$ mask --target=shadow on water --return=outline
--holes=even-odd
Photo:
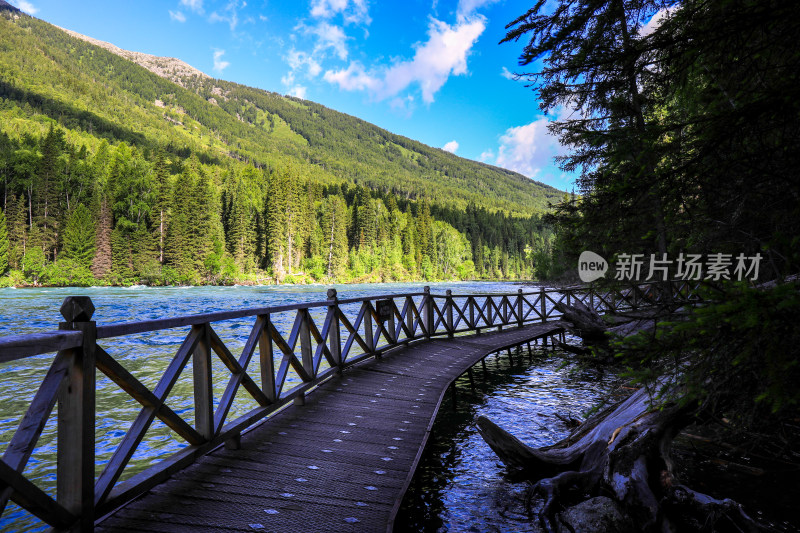
[[[479,363],[473,367],[473,380],[466,373],[456,381],[454,403],[452,386],[444,398],[429,441],[397,517],[395,531],[523,532],[539,530],[528,520],[524,508],[525,483],[514,483],[505,476],[505,468],[474,428],[474,420],[479,414],[488,417],[529,445],[540,446],[554,443],[569,433],[566,423],[558,416],[582,418],[617,385],[617,377],[601,368],[593,369],[565,363],[564,352],[533,346],[492,355],[485,360],[486,372]]]

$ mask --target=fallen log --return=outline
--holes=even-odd
[[[642,387],[624,400],[608,407],[589,418],[567,437],[555,444],[537,449],[530,447],[486,418],[478,417],[477,428],[482,437],[513,474],[535,482],[529,492],[529,500],[537,496],[544,500],[537,513],[543,527],[548,531],[559,531],[561,522],[560,513],[563,508],[597,496],[609,496],[625,510],[637,531],[673,531],[688,524],[709,524],[725,518],[744,531],[757,531],[758,527],[734,501],[713,499],[677,483],[669,450],[674,437],[693,420],[691,407],[672,404],[653,409],[649,392]]]

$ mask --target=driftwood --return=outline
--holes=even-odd
[[[757,527],[736,502],[729,500],[718,500],[696,492],[678,483],[674,476],[670,456],[671,443],[676,434],[691,422],[690,408],[674,405],[653,409],[646,389],[640,389],[628,398],[597,413],[584,422],[566,438],[553,445],[537,449],[529,447],[485,417],[477,417],[478,432],[508,468],[516,475],[536,482],[529,492],[530,496],[541,496],[545,500],[538,514],[544,528],[549,531],[559,531],[561,505],[570,505],[601,494],[611,497],[625,509],[637,529],[643,531],[668,531],[705,524],[725,517],[744,531],[758,531]]]

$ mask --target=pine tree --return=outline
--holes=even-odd
[[[160,264],[164,264],[164,253],[165,239],[168,222],[168,213],[170,193],[169,180],[169,174],[166,157],[163,150],[159,149],[156,158],[154,170],[155,176],[155,200],[153,220],[157,237],[158,249],[158,260]]]
[[[4,274],[7,270],[9,265],[9,241],[5,215],[0,208],[0,275]]]
[[[78,204],[73,210],[68,217],[64,231],[63,242],[63,255],[74,262],[78,268],[89,270],[92,265],[92,261],[95,254],[95,246],[96,228],[90,212],[83,204]]]
[[[338,278],[344,274],[348,257],[347,234],[347,207],[342,196],[329,196],[323,201],[322,216],[322,227],[326,242],[326,268],[328,278],[332,280]]]
[[[112,263],[112,249],[111,244],[112,222],[112,217],[107,198],[104,195],[100,201],[97,226],[95,236],[95,254],[92,262],[91,269],[94,276],[99,279],[103,278],[111,271]]]

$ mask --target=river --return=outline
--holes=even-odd
[[[502,478],[495,458],[468,422],[478,413],[486,415],[534,445],[551,443],[567,431],[554,415],[567,412],[578,415],[592,406],[608,385],[608,377],[585,373],[575,374],[544,352],[515,359],[516,365],[509,368],[508,359],[489,358],[489,373],[477,380],[476,392],[460,382],[458,417],[446,417],[447,425],[439,428],[421,467],[419,479],[407,497],[400,519],[414,529],[466,531],[477,530],[519,531],[515,511],[508,510],[503,497],[519,490]],[[169,317],[233,309],[259,307],[323,300],[328,286],[170,287],[0,289],[0,336],[56,329],[60,319],[59,308],[66,295],[89,295],[97,308],[92,319],[102,324]],[[101,345],[144,384],[152,389],[186,333],[178,329],[101,341]],[[0,451],[2,453],[43,378],[53,354],[0,365]],[[141,407],[98,371],[97,418],[97,471],[98,475]],[[128,477],[186,445],[156,419],[122,477]],[[51,418],[24,473],[52,496],[55,492],[55,415]],[[441,294],[448,288],[457,294],[516,292],[520,285],[498,282],[430,283],[432,292]],[[392,284],[336,285],[340,298],[421,291],[423,284]],[[187,368],[166,403],[186,420],[193,420],[191,370]],[[213,327],[233,351],[244,344],[252,326],[251,318],[218,323]],[[38,530],[47,528],[11,503],[0,521],[2,531]],[[242,414],[254,406],[239,396],[231,415]],[[275,324],[284,333],[291,327],[289,315],[279,315],[288,323]],[[217,399],[226,383],[220,379],[214,392]],[[220,363],[214,370],[225,372]]]

